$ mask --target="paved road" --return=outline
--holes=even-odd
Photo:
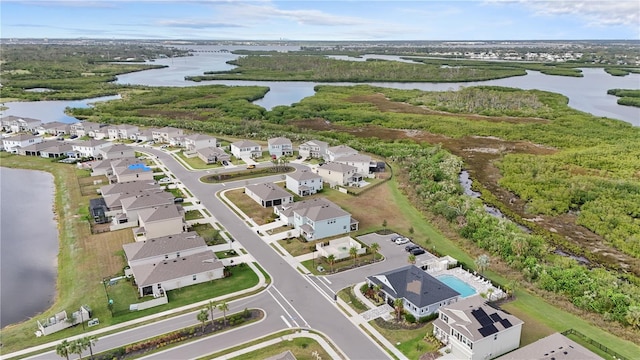
[[[345,317],[333,302],[328,299],[315,288],[308,279],[286,262],[283,257],[257,236],[253,229],[248,228],[244,221],[240,219],[215,196],[217,192],[229,187],[233,187],[233,183],[223,184],[206,184],[199,181],[200,176],[206,175],[206,171],[191,171],[186,169],[175,160],[171,155],[164,152],[145,148],[143,151],[149,152],[157,156],[164,164],[201,202],[237,241],[241,243],[258,262],[272,276],[273,284],[296,311],[297,322],[302,326],[307,326],[327,334],[346,355],[350,359],[388,359],[389,355],[385,351]],[[202,354],[211,351],[204,345],[200,345]],[[249,180],[249,183],[264,182],[265,178]],[[239,181],[235,186],[243,186],[247,181]],[[297,167],[302,165],[290,164]]]

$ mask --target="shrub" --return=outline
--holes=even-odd
[[[416,320],[415,316],[407,312],[407,313],[404,314],[405,321],[409,322],[410,323],[415,323],[416,321]]]

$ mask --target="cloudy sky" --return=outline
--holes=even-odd
[[[547,40],[562,39],[640,39],[640,1],[593,0],[577,1],[498,0],[456,1],[413,0],[405,1],[382,0],[250,1],[224,0],[59,0],[2,0],[0,11],[0,37],[5,38],[110,38],[165,39],[346,40],[520,40],[535,39]]]

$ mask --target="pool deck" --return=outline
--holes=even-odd
[[[448,275],[453,276],[466,283],[476,290],[476,294],[486,294],[486,298],[491,301],[500,299],[506,296],[506,295],[502,289],[493,286],[489,280],[487,280],[480,276],[469,272],[459,267],[446,270],[437,270],[428,272],[431,276],[437,277],[443,275]]]

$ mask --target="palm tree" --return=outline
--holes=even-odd
[[[229,309],[229,307],[227,303],[223,301],[222,303],[218,304],[218,309],[223,312],[223,315],[224,323],[222,324],[226,325],[226,313]]]
[[[416,256],[413,254],[409,254],[408,257],[408,262],[411,264],[415,264],[416,262]]]
[[[380,290],[381,292],[382,286],[379,284],[375,284],[377,285],[374,285],[373,289],[376,301],[379,301],[380,295],[379,297]]]
[[[74,354],[78,354],[80,359],[82,359],[82,352],[87,349],[87,346],[80,340],[82,339],[78,339],[76,340],[71,342],[69,346],[69,351]]]
[[[397,319],[399,322],[401,320],[401,316],[404,310],[404,306],[402,297],[394,300],[394,308],[396,313]]]
[[[380,246],[377,242],[375,242],[370,245],[370,248],[373,254],[373,260],[375,263],[376,259],[376,255],[379,250]]]
[[[202,324],[202,332],[204,333],[205,322],[209,319],[209,314],[207,309],[201,309],[199,313],[197,314],[197,318]]]
[[[214,320],[214,316],[213,312],[217,307],[217,306],[213,301],[209,301],[208,305],[209,313],[210,311],[210,316],[212,327],[213,327]]]
[[[349,252],[350,256],[354,258],[354,265],[355,267],[356,260],[358,253],[358,252],[356,247],[351,247],[349,250]]]
[[[488,255],[484,254],[479,256],[478,256],[475,261],[475,265],[477,266],[479,272],[482,274],[484,270],[485,270],[489,267],[490,263],[490,259]]]
[[[333,266],[336,260],[336,258],[334,254],[330,254],[330,255],[326,257],[326,259],[330,266],[331,272],[333,272]]]
[[[61,343],[56,346],[56,354],[60,356],[61,357],[66,357],[67,360],[69,360],[69,354],[72,353],[68,350],[70,345],[67,340],[63,340]]]
[[[96,344],[98,340],[96,336],[90,335],[92,336],[86,336],[78,340],[78,341],[82,342],[83,345],[85,349],[88,348],[90,352],[90,358],[93,359],[93,351],[92,347]]]

